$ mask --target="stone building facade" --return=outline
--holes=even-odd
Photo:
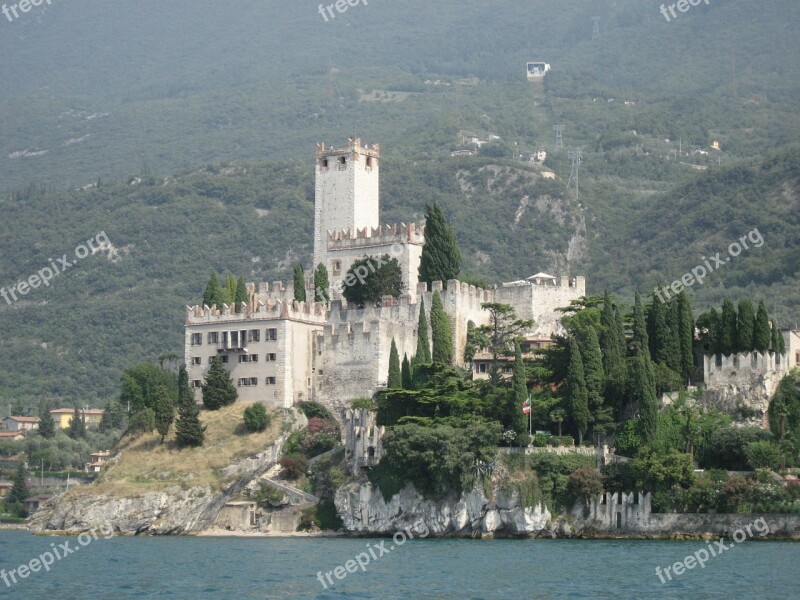
[[[330,304],[293,302],[294,287],[279,282],[248,285],[250,301],[238,307],[186,306],[185,337],[185,362],[198,398],[211,357],[218,356],[227,367],[243,401],[259,401],[281,409],[308,398],[325,404],[342,418],[352,399],[371,395],[386,385],[392,339],[396,344],[401,358],[416,352],[420,306],[423,301],[429,318],[434,293],[439,292],[452,329],[455,363],[462,367],[469,322],[478,326],[488,323],[489,314],[481,306],[488,301],[512,304],[520,318],[536,319],[535,334],[547,338],[561,331],[557,309],[586,294],[584,277],[552,277],[541,273],[526,280],[483,290],[459,281],[419,283],[418,270],[425,239],[424,226],[415,224],[380,225],[379,216],[380,145],[363,146],[358,138],[351,138],[343,149],[317,145],[316,159],[314,265],[326,264],[333,290]],[[399,298],[385,297],[379,306],[349,307],[341,295],[348,269],[357,259],[386,255],[397,259],[403,274],[404,291]],[[307,297],[313,297],[312,281],[308,281]]]

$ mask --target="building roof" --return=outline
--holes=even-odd
[[[37,417],[33,417],[13,416],[9,416],[3,420],[12,420],[21,423],[39,423],[41,418]]]
[[[542,279],[550,279],[554,280],[557,278],[553,276],[545,273],[541,272],[528,278],[527,279],[527,280]]]
[[[105,411],[102,409],[82,409],[78,412],[83,415],[102,415]],[[74,408],[62,408],[56,409],[50,411],[51,414],[74,414]]]
[[[10,438],[23,437],[24,439],[24,435],[20,432],[0,432],[0,438]]]

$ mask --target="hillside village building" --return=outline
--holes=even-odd
[[[585,295],[585,278],[541,274],[485,290],[459,281],[419,283],[418,270],[425,239],[424,224],[404,223],[382,226],[379,219],[380,145],[363,146],[358,138],[351,138],[343,149],[317,145],[315,172],[314,265],[326,265],[332,289],[330,304],[294,302],[293,284],[274,283],[248,284],[250,300],[238,307],[186,306],[185,361],[198,401],[201,397],[201,386],[212,357],[217,356],[227,366],[242,401],[261,401],[277,409],[310,399],[328,405],[341,417],[353,398],[369,396],[386,385],[391,343],[394,339],[401,357],[415,354],[420,303],[423,299],[428,316],[434,292],[439,291],[452,328],[455,360],[462,367],[468,324],[487,324],[489,314],[480,306],[488,301],[512,304],[520,318],[536,320],[530,339],[545,340],[562,330],[557,309]],[[342,296],[349,267],[366,256],[388,256],[398,259],[403,275],[404,292],[399,298],[385,297],[379,306],[349,307]],[[307,297],[314,298],[314,290],[309,286]]]

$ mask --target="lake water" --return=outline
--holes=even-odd
[[[541,540],[409,540],[398,547],[392,540],[325,538],[196,538],[186,537],[83,539],[83,548],[77,538],[37,537],[21,531],[0,531],[0,569],[12,570],[49,551],[67,552],[61,545],[80,549],[55,561],[48,572],[41,570],[8,587],[0,578],[0,598],[27,600],[162,598],[178,599],[367,598],[399,599],[414,598],[448,599],[615,598],[799,598],[800,592],[796,567],[800,561],[800,543],[748,541],[740,544],[663,585],[655,573],[655,567],[670,565],[707,546],[704,542]],[[325,590],[316,573],[331,571],[360,554],[363,563],[369,555],[370,564],[352,574],[341,568],[344,579],[331,578],[336,584]],[[384,556],[377,547],[383,542]]]

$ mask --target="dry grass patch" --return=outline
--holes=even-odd
[[[284,417],[282,412],[271,412],[272,421],[270,426],[265,432],[248,434],[243,425],[243,412],[250,404],[238,403],[216,411],[203,411],[200,416],[202,423],[207,426],[205,442],[201,448],[178,448],[173,430],[162,445],[158,433],[123,437],[113,454],[122,454],[117,462],[108,466],[101,474],[96,484],[84,487],[75,492],[92,495],[102,494],[119,497],[162,490],[175,485],[188,489],[195,486],[210,485],[214,490],[221,487],[220,470],[240,459],[257,454],[272,444],[280,436]]]

